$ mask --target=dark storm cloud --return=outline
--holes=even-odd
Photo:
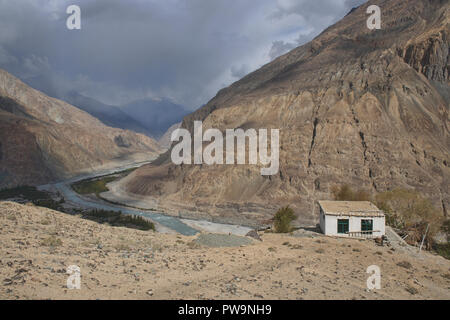
[[[102,0],[98,1],[86,0],[24,0],[18,1],[0,0],[0,66],[25,80],[40,84],[46,92],[60,92],[74,90],[111,104],[119,104],[146,97],[167,97],[193,109],[205,103],[220,89],[281,54],[306,41],[343,16],[354,6],[364,1],[334,0],[312,1],[298,0],[234,0]],[[71,4],[80,5],[82,13],[82,30],[70,31],[66,27],[66,7]]]
[[[306,0],[277,0],[277,10],[271,16],[272,19],[279,20],[291,18],[298,19],[305,26],[307,31],[299,34],[298,38],[291,42],[287,41],[279,40],[273,42],[272,47],[269,53],[271,60],[311,40],[327,27],[336,22],[347,14],[352,8],[357,7],[368,1],[366,0],[322,0],[318,1]]]
[[[274,41],[271,49],[269,53],[269,55],[271,59],[272,60],[281,55],[295,48],[298,45],[295,43],[285,42],[280,40],[280,41]]]

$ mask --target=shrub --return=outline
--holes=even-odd
[[[332,187],[332,193],[336,201],[371,201],[371,196],[367,191],[363,190],[358,190],[354,191],[351,187],[347,185],[340,186],[342,187],[336,186]]]
[[[406,241],[411,244],[419,244],[426,232],[425,244],[427,249],[431,249],[433,245],[433,238],[439,232],[442,227],[443,222],[443,218],[441,214],[433,205],[430,200],[421,195],[420,193],[414,190],[402,189],[396,189],[394,190],[377,194],[375,200],[377,206],[386,213],[386,220],[387,224],[395,228],[408,235]]]
[[[415,295],[419,293],[419,291],[415,288],[411,286],[407,285],[408,286],[404,289],[408,292],[413,295]]]
[[[49,236],[51,237],[46,238],[41,241],[41,245],[43,246],[54,247],[61,246],[62,244],[62,240],[54,236]]]
[[[406,261],[402,261],[398,263],[397,264],[397,265],[406,269],[410,269],[412,268],[412,264],[410,262]]]
[[[449,260],[450,260],[450,243],[448,242],[444,244],[435,244],[434,243],[433,248],[436,252],[436,253]]]
[[[278,210],[274,217],[274,228],[276,233],[288,233],[292,231],[292,228],[291,223],[297,218],[292,209],[288,206]]]

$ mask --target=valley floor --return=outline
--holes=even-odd
[[[450,299],[450,262],[441,257],[425,253],[414,255],[387,247],[379,247],[372,241],[330,238],[321,236],[307,237],[295,237],[290,235],[262,234],[262,240],[235,247],[206,247],[195,237],[139,231],[123,228],[115,228],[43,208],[9,202],[0,202],[0,298],[5,299]],[[366,281],[369,276],[366,271],[369,265],[378,265],[381,270],[381,290],[367,291]],[[70,290],[65,286],[69,275],[65,272],[70,265],[78,265],[81,270],[81,290]]]

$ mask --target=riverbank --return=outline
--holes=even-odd
[[[102,192],[99,196],[106,201],[113,203],[118,203],[128,207],[162,212],[167,215],[187,220],[200,222],[207,222],[213,224],[242,226],[251,229],[264,229],[270,226],[267,222],[267,213],[261,213],[256,206],[252,211],[243,211],[236,215],[236,207],[230,207],[228,211],[224,207],[221,214],[205,212],[197,207],[175,202],[165,200],[163,204],[159,199],[149,196],[144,196],[127,192],[124,187],[124,182],[127,178],[117,180],[107,183],[108,192]]]

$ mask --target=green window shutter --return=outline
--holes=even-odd
[[[369,232],[367,233],[370,234],[372,233],[368,233],[373,231],[373,220],[361,220],[361,231],[365,232]]]
[[[349,232],[349,220],[347,219],[338,219],[338,233],[341,234],[345,234]]]
[[[362,220],[361,223],[361,230],[364,231],[373,231],[373,220]]]

